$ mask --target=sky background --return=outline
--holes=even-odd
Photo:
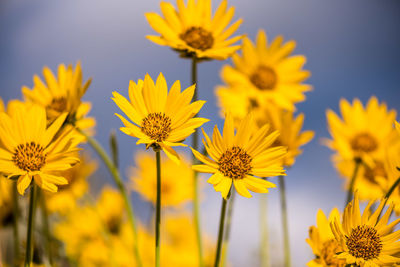
[[[343,180],[339,178],[330,161],[331,150],[321,145],[321,138],[330,137],[326,128],[325,110],[329,108],[337,111],[340,98],[352,99],[358,97],[365,103],[373,94],[393,108],[400,111],[400,33],[400,2],[395,0],[377,1],[368,0],[336,1],[304,0],[298,1],[278,0],[230,0],[228,4],[236,7],[235,20],[242,17],[244,21],[237,33],[246,33],[253,41],[258,29],[264,29],[270,39],[282,34],[286,40],[293,39],[298,43],[294,54],[305,54],[308,60],[305,68],[313,74],[307,81],[315,89],[308,93],[306,101],[297,105],[299,111],[305,113],[304,129],[315,130],[316,136],[306,148],[286,177],[293,266],[304,266],[312,257],[312,251],[305,242],[309,226],[314,224],[318,207],[327,213],[335,206],[342,208],[345,196],[342,186]],[[190,85],[190,61],[181,59],[171,49],[153,44],[144,37],[148,34],[154,34],[144,16],[145,12],[160,11],[158,0],[135,1],[105,0],[56,1],[50,0],[25,1],[19,0],[2,0],[0,5],[0,96],[6,101],[15,98],[21,98],[21,85],[32,87],[33,74],[41,74],[45,65],[55,71],[60,63],[75,63],[80,59],[85,80],[92,76],[93,81],[84,99],[93,102],[93,108],[90,114],[97,119],[97,138],[106,147],[111,129],[118,129],[122,124],[114,114],[119,109],[110,99],[112,91],[116,90],[127,96],[129,80],[142,79],[147,72],[154,78],[162,71],[170,85],[179,78],[184,88]],[[258,208],[259,198],[255,193],[252,199],[236,198],[232,230],[231,248],[229,258],[233,266],[256,266],[257,247],[259,240]],[[199,97],[207,102],[201,111],[201,116],[212,119],[204,126],[207,132],[216,124],[222,127],[222,119],[214,115],[218,113],[214,91],[215,86],[222,83],[219,75],[222,64],[231,64],[227,61],[202,62],[199,67]],[[210,185],[205,184],[202,205],[202,224],[213,240],[216,235],[220,209],[220,194],[215,192]],[[273,189],[269,195],[269,213],[271,236],[271,249],[276,260],[281,260],[281,235],[278,190]],[[126,174],[129,166],[133,164],[133,153],[139,149],[133,139],[118,132],[120,147],[121,173]],[[99,188],[106,182],[113,183],[103,166],[92,181],[94,188]],[[134,206],[142,219],[149,215],[148,206],[133,193]],[[221,1],[213,1],[213,8]]]

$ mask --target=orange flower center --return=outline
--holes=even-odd
[[[148,136],[153,140],[160,142],[164,141],[167,138],[171,131],[171,119],[163,113],[159,112],[157,113],[151,113],[146,116],[143,120],[141,126],[141,131]]]
[[[241,179],[245,177],[251,170],[251,163],[252,159],[244,150],[239,147],[235,146],[225,151],[221,156],[218,162],[219,166],[219,171],[225,176],[229,177],[233,179]]]
[[[212,34],[208,31],[200,27],[192,27],[187,30],[184,33],[180,34],[180,38],[184,41],[190,46],[196,49],[198,49],[204,51],[211,48],[213,46],[214,40]]]
[[[340,252],[341,252],[341,250],[336,240],[335,239],[331,239],[323,243],[323,247],[320,253],[320,258],[325,262],[326,266],[333,266],[342,267],[346,266],[346,262],[345,260],[336,258],[335,255]]]
[[[275,88],[277,81],[277,76],[275,71],[271,68],[270,67],[261,65],[257,69],[250,77],[250,81],[258,88],[261,90],[271,90]]]
[[[370,226],[364,225],[360,225],[352,229],[350,236],[346,236],[347,240],[346,239],[346,244],[351,255],[357,258],[362,258],[365,260],[369,260],[373,259],[378,258],[382,249],[382,242],[380,237],[376,229]]]
[[[16,166],[25,171],[38,171],[44,166],[46,162],[46,158],[47,154],[44,153],[44,148],[40,145],[33,142],[22,144],[18,145],[13,155],[12,160]]]
[[[377,149],[378,145],[378,144],[375,138],[368,133],[364,132],[358,134],[354,136],[350,143],[352,149],[358,152],[367,152],[365,153],[371,152]]]

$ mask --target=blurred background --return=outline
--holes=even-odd
[[[238,33],[246,33],[253,41],[258,29],[264,29],[270,39],[282,34],[286,40],[293,39],[298,43],[294,54],[305,54],[308,60],[305,68],[313,74],[307,81],[315,89],[307,94],[307,100],[297,105],[299,112],[306,113],[304,128],[315,131],[316,137],[304,147],[304,152],[297,160],[287,177],[289,220],[293,266],[303,266],[314,256],[305,241],[308,235],[308,228],[315,223],[318,208],[327,213],[335,206],[343,207],[345,196],[342,179],[338,176],[330,161],[332,152],[321,144],[321,138],[328,137],[325,114],[327,108],[337,111],[340,98],[352,99],[357,96],[365,103],[373,94],[390,107],[400,111],[400,2],[396,0],[378,1],[366,0],[338,1],[304,0],[300,1],[230,0],[228,4],[236,7],[235,19],[244,18]],[[74,64],[80,59],[85,80],[91,76],[94,80],[83,100],[92,101],[93,108],[90,114],[97,119],[97,138],[104,146],[108,146],[108,137],[112,129],[118,129],[122,124],[114,114],[119,109],[110,99],[112,91],[116,90],[127,96],[129,80],[142,79],[147,72],[154,78],[162,71],[170,85],[179,78],[185,88],[190,84],[190,61],[181,59],[169,48],[159,46],[147,40],[145,35],[154,33],[143,16],[145,12],[155,11],[160,12],[159,0],[136,1],[118,0],[111,1],[99,0],[64,1],[42,0],[32,1],[12,0],[1,0],[0,5],[0,95],[5,101],[15,98],[21,98],[21,85],[33,86],[32,78],[34,74],[42,75],[42,68],[47,65],[55,72],[59,63]],[[233,220],[229,259],[233,266],[256,266],[259,240],[258,194],[251,199],[236,198]],[[201,63],[199,67],[199,98],[207,101],[200,114],[212,120],[204,126],[210,132],[214,124],[222,125],[222,119],[216,116],[218,110],[214,93],[215,86],[221,83],[219,73],[222,66],[231,62],[212,61]],[[202,195],[202,227],[211,236],[212,240],[216,239],[221,199],[211,186],[205,183],[207,177],[201,177],[204,184]],[[278,190],[271,189],[269,196],[269,219],[272,256],[281,261],[282,249]],[[120,148],[121,172],[126,176],[131,165],[135,151],[144,149],[135,145],[135,140],[117,131]],[[104,165],[91,180],[93,192],[97,192],[105,183],[113,184]],[[151,208],[134,192],[132,198],[136,212],[143,221],[151,215]],[[213,1],[214,9],[221,1]]]

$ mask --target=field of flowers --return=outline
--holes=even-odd
[[[139,16],[132,16],[140,27],[146,27],[145,36],[134,36],[144,46],[130,52],[140,58],[132,63],[132,69],[121,75],[117,66],[126,60],[117,50],[125,51],[124,36],[118,30],[118,11],[107,10],[108,4],[99,3],[113,26],[97,27],[86,35],[107,32],[116,40],[115,45],[98,49],[93,44],[74,40],[73,56],[60,56],[61,50],[43,50],[29,44],[16,47],[46,53],[51,62],[30,73],[30,80],[15,78],[17,71],[7,78],[19,87],[12,92],[5,89],[0,97],[0,266],[94,266],[155,267],[304,266],[399,266],[400,262],[400,126],[396,110],[386,103],[398,102],[399,67],[393,67],[391,75],[377,72],[374,77],[397,77],[395,90],[380,93],[379,89],[355,90],[348,99],[350,88],[329,91],[315,85],[310,75],[322,75],[321,70],[309,68],[302,44],[269,28],[245,26],[246,20],[263,21],[262,10],[253,9],[255,18],[242,16],[243,2],[237,6],[226,0],[177,0],[145,3],[146,11]],[[86,56],[80,50],[90,50],[97,59],[96,64],[108,67],[97,77],[86,70]],[[106,83],[107,90],[97,91],[96,79],[114,76],[119,78],[115,85]],[[83,11],[65,9],[49,17],[62,22],[57,16],[76,13],[78,19]],[[10,8],[10,14],[29,11],[30,4],[20,4]],[[315,93],[331,100],[328,105],[322,98],[308,104],[309,98]],[[33,25],[20,39],[32,37],[39,27]],[[152,70],[131,71],[149,62],[153,64]],[[45,31],[60,26],[44,19]],[[400,39],[387,34],[385,41],[400,44]],[[14,57],[5,50],[1,52],[7,61]],[[400,52],[381,62],[400,59]],[[398,21],[397,17],[388,15],[382,26],[392,19]],[[68,32],[76,38],[84,32]],[[362,75],[355,74],[352,87]],[[11,15],[5,15],[4,21],[12,22]],[[382,18],[380,9],[372,16]],[[399,10],[399,5],[393,4],[389,9]],[[334,201],[324,201],[333,194]],[[213,76],[221,77],[215,84]],[[74,25],[69,18],[67,26]]]

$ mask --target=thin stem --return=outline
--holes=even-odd
[[[17,182],[14,182],[12,186],[12,194],[13,202],[12,206],[13,212],[13,228],[14,248],[14,263],[15,265],[19,265],[20,254],[19,245],[19,231],[18,227],[19,211],[18,199]]]
[[[85,136],[88,142],[100,157],[103,161],[109,170],[123,198],[126,208],[128,215],[128,219],[131,225],[133,233],[134,248],[134,252],[136,259],[137,266],[140,267],[142,266],[142,264],[139,252],[137,234],[136,221],[132,205],[131,203],[125,187],[123,183],[118,169],[103,148],[93,137],[89,136],[80,129],[77,129],[81,134]]]
[[[36,185],[34,182],[31,186],[30,192],[29,209],[28,215],[27,230],[26,246],[25,263],[24,267],[30,267],[33,257],[33,234],[34,230],[35,212],[35,205],[37,190]]]
[[[198,185],[198,173],[193,170],[193,180],[194,178],[193,185],[194,183],[193,190],[193,213],[195,230],[196,234],[198,253],[199,263],[199,267],[204,267],[202,248],[202,240],[200,222],[200,217]],[[195,54],[192,59],[191,74],[191,78],[192,84],[197,84],[194,92],[193,101],[197,101],[198,97],[198,93],[197,70],[197,59]],[[196,129],[192,136],[192,147],[196,150],[198,150],[198,130]],[[196,164],[196,159],[193,154],[193,164]]]
[[[400,176],[393,184],[386,194],[385,196],[384,203],[383,207],[385,207],[389,198],[393,192],[400,183]],[[377,222],[380,220],[382,214],[383,208],[382,208],[380,212],[378,217]]]
[[[346,207],[348,203],[352,200],[353,196],[354,187],[358,171],[359,168],[362,162],[363,161],[359,158],[355,158],[355,165],[352,177],[350,183],[349,189],[348,189],[346,201],[345,206]]]
[[[160,234],[161,214],[161,166],[160,153],[159,149],[156,153],[157,174],[157,190],[156,209],[156,213],[155,234],[156,236],[155,241],[155,266],[158,267],[160,266]]]
[[[47,255],[49,260],[50,265],[53,266],[53,261],[52,246],[51,241],[52,239],[50,231],[50,227],[49,222],[48,213],[45,200],[45,195],[41,191],[40,198],[40,202],[42,214],[42,222],[43,232],[45,235],[46,242],[45,246],[47,251]]]
[[[284,265],[285,267],[289,267],[291,266],[290,247],[289,237],[288,218],[287,208],[286,197],[286,193],[284,177],[279,175],[278,182],[279,180],[281,206],[282,222],[283,231],[284,247]]]
[[[268,200],[268,195],[266,194],[261,194],[260,197],[260,227],[261,232],[260,253],[260,266],[263,267],[269,267],[270,263],[269,258],[270,260],[269,251],[269,241],[268,222],[267,218]]]
[[[224,232],[225,221],[226,213],[226,208],[229,197],[229,194],[227,198],[228,199],[223,198],[222,201],[221,211],[220,218],[219,230],[218,237],[216,255],[214,265],[214,267],[219,267],[221,255],[221,251],[223,238]]]
[[[226,226],[223,241],[222,252],[222,256],[221,263],[222,261],[222,266],[226,266],[227,262],[228,248],[230,238],[231,230],[231,223],[233,211],[234,202],[236,193],[234,192],[236,191],[232,191],[231,197],[230,197],[228,205],[227,215],[226,222]]]

